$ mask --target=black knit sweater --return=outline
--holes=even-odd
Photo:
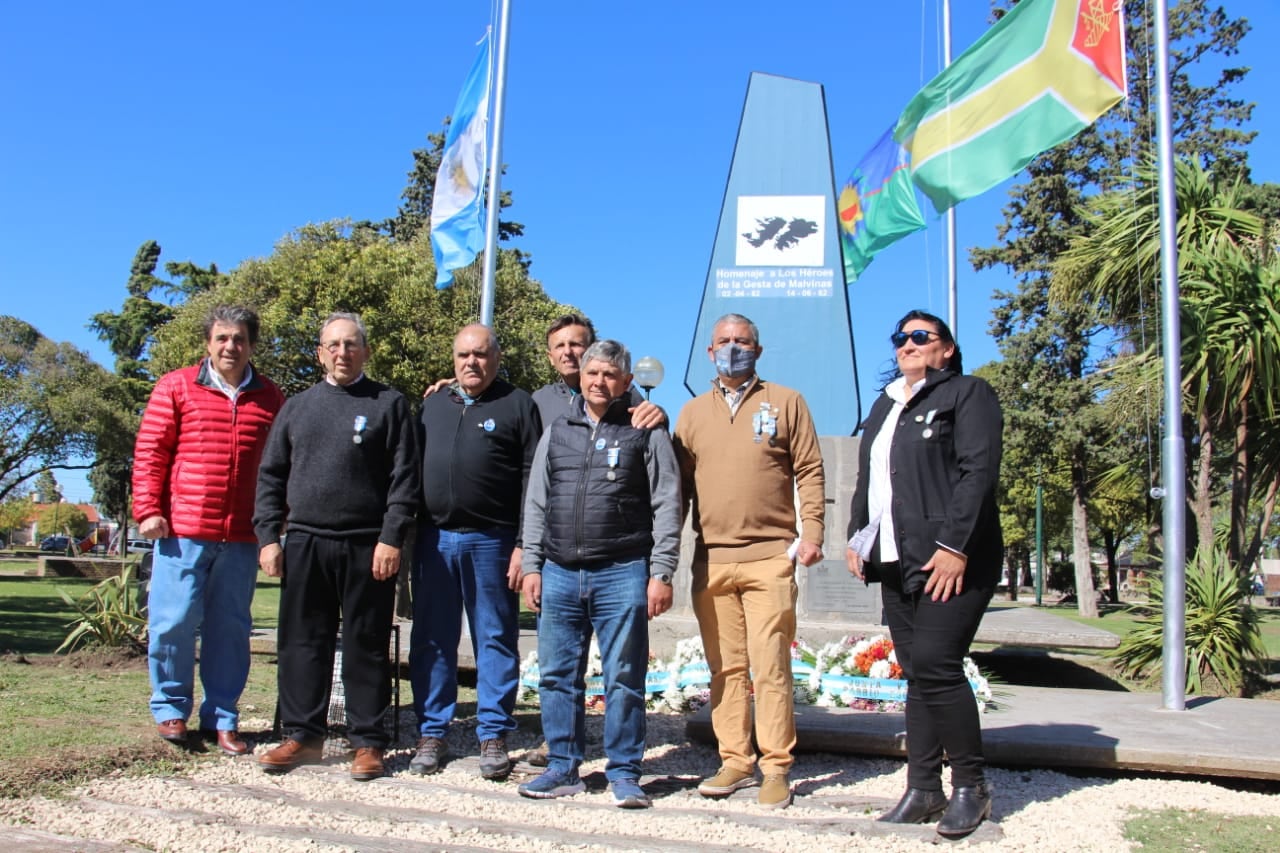
[[[412,526],[418,502],[420,470],[415,428],[408,403],[398,391],[364,377],[346,387],[323,382],[286,401],[272,427],[259,469],[254,525],[260,547],[278,541],[284,525],[323,536],[346,537],[377,534],[379,542],[400,548]]]

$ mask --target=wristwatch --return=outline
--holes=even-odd
[[[673,582],[673,574],[667,572],[651,574],[651,578],[658,580],[668,586],[672,586]]]

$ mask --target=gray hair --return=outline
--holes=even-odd
[[[755,323],[745,316],[737,313],[727,313],[719,318],[713,326],[713,336],[715,328],[724,323],[739,324],[746,324],[749,328],[754,344],[760,345],[760,337],[758,328]]]
[[[589,346],[583,354],[580,360],[581,367],[585,368],[588,363],[594,360],[599,360],[619,369],[623,374],[631,374],[631,355],[625,346],[616,340],[605,339],[597,341]]]
[[[359,314],[351,312],[332,312],[323,322],[320,329],[320,335],[322,338],[324,329],[332,323],[339,321],[348,321],[354,324],[356,327],[362,343],[366,348],[368,345],[368,338],[366,329],[361,319]]]
[[[260,321],[257,313],[248,307],[235,305],[221,305],[213,308],[209,311],[204,320],[204,334],[206,342],[210,340],[214,325],[221,323],[227,325],[238,326],[243,325],[246,330],[250,345],[256,346],[259,336]]]

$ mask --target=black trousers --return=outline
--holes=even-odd
[[[383,723],[391,701],[390,659],[389,648],[396,585],[394,577],[376,581],[371,572],[377,537],[329,538],[294,530],[286,538],[278,633],[278,686],[281,721],[285,735],[308,744],[322,741],[326,733],[337,633],[340,622],[343,636],[342,679],[345,693],[349,739],[353,747],[386,748],[390,739]]]
[[[895,588],[890,577],[881,585],[884,614],[900,665],[908,682],[906,716],[909,787],[927,790],[942,790],[941,777],[944,750],[951,763],[953,787],[972,786],[984,781],[984,763],[980,723],[974,693],[963,673],[963,663],[994,589],[966,587],[961,594],[941,603],[922,593],[905,593]]]

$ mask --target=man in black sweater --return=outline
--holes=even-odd
[[[496,378],[501,355],[496,337],[486,325],[468,325],[459,331],[454,342],[455,380],[446,390],[426,397],[422,412],[422,481],[425,516],[419,529],[412,578],[414,617],[411,641],[410,672],[420,737],[409,769],[418,774],[436,773],[445,757],[444,739],[454,716],[457,698],[457,655],[463,611],[469,623],[477,672],[477,736],[480,743],[480,774],[487,779],[505,778],[511,768],[504,737],[517,726],[513,715],[519,673],[518,626],[521,552],[518,539],[522,498],[542,426],[530,394]]]
[[[399,392],[365,377],[362,369],[370,353],[364,328],[357,314],[334,313],[323,323],[317,355],[327,371],[325,380],[286,402],[273,425],[259,470],[254,521],[262,570],[282,579],[278,640],[280,714],[286,741],[258,758],[267,772],[285,772],[302,763],[314,763],[322,757],[337,632],[342,619],[343,650],[342,667],[350,742],[357,749],[350,775],[361,781],[384,775],[383,753],[390,740],[383,722],[391,701],[389,644],[401,548],[412,526],[419,497],[419,459],[415,429],[407,401]],[[287,523],[288,535],[283,549],[279,541]]]

